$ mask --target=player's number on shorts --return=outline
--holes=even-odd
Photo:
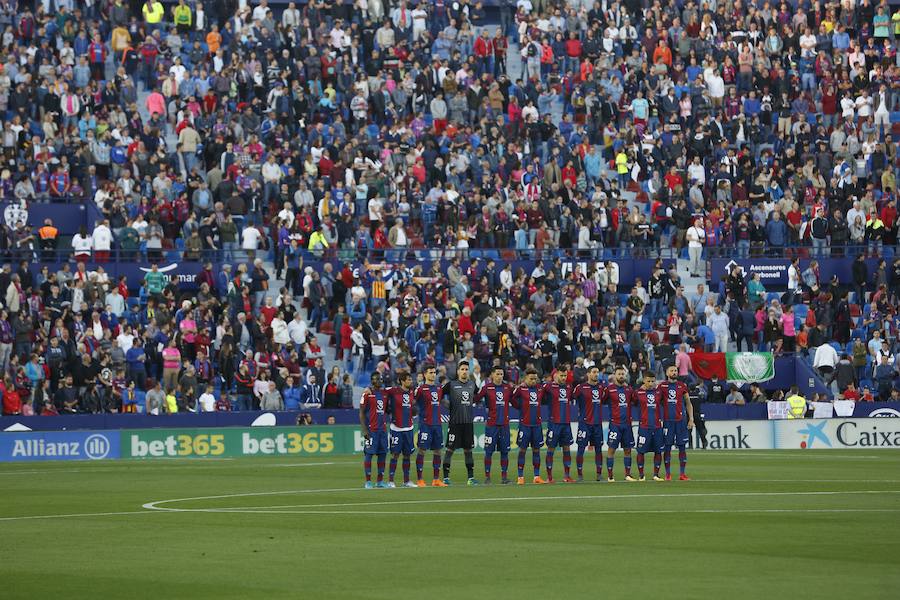
[[[587,435],[587,432],[582,430],[577,433],[578,439],[586,439]]]
[[[428,439],[428,433],[426,432],[421,432],[420,435],[421,440],[423,441],[427,441]]]
[[[612,440],[616,440],[618,437],[618,432],[611,432],[613,431],[609,432],[609,438]]]
[[[395,446],[399,445],[400,441],[400,438],[396,436],[392,436],[391,439],[391,444]]]
[[[455,441],[456,437],[456,435],[451,433],[448,438],[450,442],[451,442]]]
[[[640,436],[639,439],[639,444],[642,445],[646,443],[646,437],[644,436]]]
[[[365,447],[367,448],[371,448],[373,444],[373,440],[370,436],[369,438],[365,440]]]
[[[485,445],[489,445],[493,443],[493,438],[489,436],[486,436],[484,439],[484,443]]]

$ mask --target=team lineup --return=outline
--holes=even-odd
[[[687,386],[677,379],[677,367],[666,368],[666,380],[658,384],[653,372],[644,372],[640,388],[628,386],[626,369],[618,366],[610,383],[601,382],[597,366],[589,368],[586,383],[570,386],[568,365],[559,365],[548,383],[540,383],[536,369],[526,369],[522,385],[515,388],[504,382],[504,367],[493,366],[489,379],[479,391],[470,376],[468,362],[459,362],[456,378],[442,385],[437,382],[437,369],[431,365],[424,370],[424,383],[414,390],[411,372],[399,373],[398,386],[382,389],[381,375],[375,372],[360,401],[360,423],[365,440],[364,451],[365,488],[394,488],[397,465],[402,456],[403,487],[426,487],[424,463],[427,452],[432,451],[433,487],[448,487],[453,452],[463,449],[469,486],[480,484],[474,475],[474,405],[483,404],[487,411],[484,444],[484,484],[492,484],[493,455],[499,451],[501,462],[501,484],[509,484],[510,408],[516,408],[520,414],[516,442],[518,449],[516,484],[524,486],[527,449],[532,451],[533,484],[554,483],[554,461],[557,448],[561,448],[564,474],[563,483],[583,482],[583,460],[588,447],[593,446],[597,482],[603,479],[603,442],[607,443],[606,480],[614,483],[615,452],[621,446],[624,456],[624,481],[645,481],[645,454],[653,453],[653,481],[671,480],[671,447],[678,447],[679,480],[686,480],[687,446],[693,425],[693,412]],[[603,431],[602,405],[609,405],[610,416],[606,438]],[[445,410],[450,415],[445,449],[441,420]],[[571,478],[571,445],[576,444],[576,479]],[[632,408],[640,412],[636,445],[633,432]],[[545,437],[540,407],[549,407],[549,420]],[[541,477],[541,449],[546,444],[546,480]],[[632,449],[636,449],[638,477],[632,477]],[[412,454],[416,454],[416,482],[410,479]],[[571,424],[577,415],[578,431],[573,440]],[[391,454],[387,482],[383,479],[388,455]],[[372,459],[376,460],[376,482],[372,482]],[[418,418],[418,439],[414,441],[414,418]],[[659,475],[664,463],[665,477]]]

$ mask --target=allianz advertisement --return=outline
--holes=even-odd
[[[358,427],[349,426],[309,427],[273,427],[182,429],[155,429],[112,431],[38,432],[0,432],[0,462],[63,460],[97,460],[123,458],[145,459],[268,456],[323,456],[346,455],[362,452],[363,438]],[[709,448],[714,450],[843,449],[900,448],[900,418],[838,418],[770,421],[707,421]],[[476,449],[483,449],[484,439],[483,423],[476,423]],[[514,444],[516,426],[514,422],[512,435]]]

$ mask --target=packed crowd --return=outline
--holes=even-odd
[[[885,400],[900,383],[895,360],[900,264],[892,259],[897,243],[897,143],[893,140],[900,76],[896,50],[900,12],[864,1],[782,3],[502,0],[487,8],[479,2],[327,1],[271,6],[265,1],[149,2],[42,0],[32,5],[9,0],[0,4],[0,112],[3,122],[0,193],[11,207],[43,202],[95,203],[104,218],[68,240],[51,222],[29,223],[14,210],[0,231],[0,253],[23,264],[0,273],[4,312],[0,327],[5,412],[172,411],[350,405],[353,385],[374,364],[383,372],[469,356],[475,372],[495,360],[509,361],[511,379],[530,364],[547,373],[558,360],[577,365],[626,363],[634,375],[670,356],[689,377],[687,345],[720,349],[742,344],[782,352],[811,349],[810,360],[845,395],[849,357],[854,383]],[[817,269],[794,266],[786,297],[774,303],[760,283],[736,273],[701,290],[680,290],[679,273],[662,268],[631,290],[619,290],[615,262],[590,262],[587,272],[564,270],[557,260],[517,273],[502,262],[465,264],[468,248],[514,250],[521,256],[558,249],[590,259],[610,251],[643,257],[687,249],[688,273],[705,277],[704,259],[716,255],[872,256],[883,260],[873,273],[858,259],[853,282],[819,281]],[[144,281],[110,281],[102,266],[107,259],[156,261],[173,248],[184,260],[211,261],[199,277],[199,291],[186,295],[154,267]],[[416,248],[460,250],[450,269],[394,267]],[[330,331],[345,368],[326,373],[314,331]],[[61,269],[29,272],[29,262],[62,256]],[[314,270],[307,263],[320,257],[337,260]],[[819,349],[841,343],[836,361]],[[274,255],[274,274],[262,261]],[[856,338],[869,352],[857,354]]]

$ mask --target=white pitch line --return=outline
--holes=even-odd
[[[793,454],[777,453],[755,452],[739,452],[727,450],[717,450],[710,453],[709,451],[701,451],[693,456],[701,455],[705,457],[730,458],[735,457],[772,458],[790,459],[801,458],[807,459],[822,460],[842,459],[847,460],[863,460],[880,459],[885,457],[878,455],[831,455],[807,454],[799,453]]]
[[[358,461],[335,461],[333,462],[303,463],[272,464],[270,465],[258,465],[256,466],[267,468],[279,468],[300,467],[323,466],[350,464],[358,464]]]
[[[154,502],[142,505],[147,509],[177,512],[252,512],[269,510],[299,508],[303,509],[369,506],[385,506],[476,503],[575,500],[621,499],[630,500],[644,498],[685,498],[708,497],[764,497],[858,495],[900,494],[900,490],[860,490],[856,491],[816,491],[794,492],[720,492],[700,493],[620,494],[555,496],[466,498],[384,501],[289,505],[234,507],[210,508],[183,508],[163,507],[158,504],[177,502],[175,500]],[[190,499],[195,500],[251,496],[261,496],[267,494],[245,494],[234,496],[224,496]]]
[[[160,504],[192,501],[201,500],[209,500],[229,498],[282,495],[299,494],[322,493],[351,492],[369,491],[359,487],[352,488],[311,489],[301,490],[293,490],[269,492],[258,492],[231,494],[174,499],[154,501],[143,504],[142,508],[150,510],[165,511],[176,511],[180,509],[173,509],[157,506]]]
[[[108,516],[147,514],[151,514],[147,511],[124,511],[120,512],[83,513],[65,514],[37,515],[9,517],[0,517],[0,521],[10,521],[25,520],[46,519],[69,518],[85,517]]]
[[[760,514],[775,513],[900,513],[900,509],[836,509],[699,509],[677,510],[572,510],[546,511],[442,511],[438,510],[418,511],[351,510],[347,511],[325,510],[268,510],[264,511],[246,510],[204,510],[200,512],[228,514],[314,515],[348,515],[389,516],[401,515],[418,516],[454,516],[458,515],[465,516],[482,515],[486,516],[509,515],[556,515],[589,514],[680,514],[758,513]]]

